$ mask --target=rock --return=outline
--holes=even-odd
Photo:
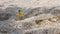
[[[8,20],[12,15],[8,13],[0,13],[0,21]]]
[[[60,6],[56,6],[58,7],[53,7],[50,9],[50,13],[53,15],[60,16]]]
[[[37,7],[35,8],[31,8],[27,11],[30,11],[25,15],[28,17],[36,16],[42,14],[48,14],[49,12],[49,10],[47,8],[43,7]]]

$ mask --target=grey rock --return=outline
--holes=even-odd
[[[29,8],[28,10],[29,12],[25,15],[28,17],[36,16],[41,14],[45,14],[49,13],[49,12],[48,8],[42,7],[37,7],[35,8]]]
[[[8,20],[12,15],[8,13],[0,13],[0,21]]]
[[[53,7],[50,9],[49,10],[52,15],[60,15],[60,6],[55,6],[57,7]]]

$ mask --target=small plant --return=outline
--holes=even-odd
[[[57,20],[60,20],[60,16],[55,17],[59,19]]]
[[[58,34],[60,34],[59,32]]]
[[[54,18],[49,18],[48,21],[52,22],[56,22],[58,20]]]
[[[40,24],[40,22],[44,21],[42,20],[36,20],[36,22],[35,20],[36,24]]]
[[[2,34],[7,34],[7,31],[0,31]]]
[[[24,33],[27,34],[33,34],[30,32],[28,33]]]

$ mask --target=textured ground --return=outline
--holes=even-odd
[[[0,34],[60,34],[60,0],[0,0]],[[19,9],[24,12],[24,13],[26,17],[26,19],[22,20],[16,20],[18,21],[15,20],[16,16],[15,15]],[[7,16],[8,16],[8,17],[7,18]]]
[[[0,6],[3,7],[4,5],[4,8],[8,6],[13,6],[16,5],[14,6],[25,7],[29,8],[32,7],[49,7],[56,6],[60,6],[60,0],[0,0]]]

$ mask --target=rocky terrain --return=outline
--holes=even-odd
[[[45,0],[47,1],[43,0],[24,0],[26,1],[22,0],[0,0],[0,34],[60,34],[60,0]],[[18,12],[18,10],[21,10],[24,14],[26,18],[23,20],[14,20],[17,19],[16,16],[16,15]],[[57,5],[56,6],[56,4],[57,4]]]
[[[59,33],[60,29],[60,11],[59,6],[57,7],[53,7],[49,9],[50,8],[40,7],[32,8],[26,9],[18,7],[14,8],[16,7],[7,7],[6,9],[2,9],[0,12],[0,33],[5,34],[41,34],[39,33],[44,34],[59,34],[60,32]],[[20,20],[16,21],[15,18],[17,16],[15,16],[17,12],[19,9],[24,12],[24,13],[26,17],[24,20]],[[53,31],[53,32],[52,33],[52,31]]]

